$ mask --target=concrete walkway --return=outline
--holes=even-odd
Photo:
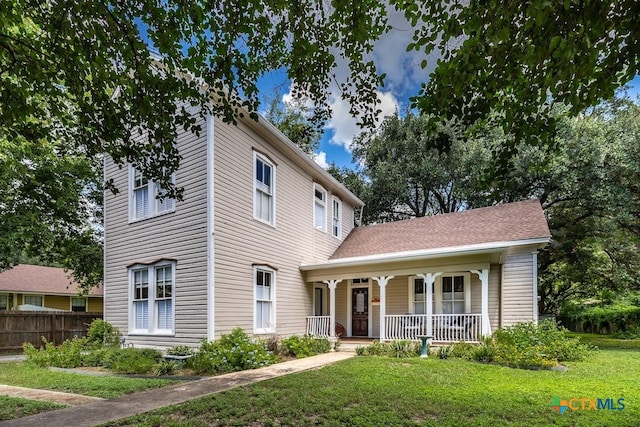
[[[115,399],[98,401],[12,420],[0,422],[0,426],[19,426],[30,427],[38,425],[50,427],[76,427],[93,426],[117,420],[163,407],[180,403],[233,388],[290,374],[318,368],[339,361],[353,357],[356,353],[346,352],[332,352],[311,357],[289,361],[254,370],[249,370],[222,375],[123,396]]]

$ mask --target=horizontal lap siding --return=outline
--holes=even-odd
[[[503,282],[503,326],[509,326],[519,322],[528,321],[533,321],[533,274],[532,255],[529,253],[513,254],[508,256],[504,265]]]
[[[299,267],[303,263],[325,261],[341,242],[331,236],[329,225],[326,234],[313,228],[313,178],[244,124],[240,122],[236,128],[216,120],[215,135],[215,225],[215,332],[217,337],[239,326],[249,332],[253,332],[254,301],[253,264],[265,264],[276,269],[276,333],[280,335],[301,334],[305,333],[305,317],[313,314],[312,303],[313,299],[312,286],[304,283]],[[253,158],[254,148],[275,163],[275,200],[276,228],[253,219]],[[343,218],[353,220],[353,209],[343,202]],[[331,213],[331,193],[328,188],[327,221]],[[344,232],[351,230],[345,226]]]
[[[106,170],[106,179],[113,178],[120,192],[115,196],[109,192],[105,195],[106,210],[105,319],[119,328],[129,343],[137,345],[166,347],[178,344],[196,345],[207,333],[207,282],[206,199],[206,124],[203,119],[197,118],[203,130],[199,136],[182,132],[177,139],[177,147],[182,157],[181,165],[175,176],[176,185],[184,188],[184,201],[176,201],[175,212],[128,224],[128,166],[120,169],[108,159]],[[177,259],[175,278],[175,337],[143,335],[128,336],[128,289],[129,283],[127,266],[140,262],[151,262],[163,258]]]

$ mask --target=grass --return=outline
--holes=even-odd
[[[594,345],[601,349],[619,349],[640,350],[640,339],[629,339],[631,340],[614,339],[607,335],[592,334],[588,333],[567,332],[568,337],[580,337],[581,342]]]
[[[640,358],[637,352],[622,350],[606,350],[595,353],[588,361],[568,364],[569,371],[520,370],[459,360],[417,359],[397,359],[373,357],[359,357],[316,370],[259,383],[144,414],[107,425],[112,426],[183,426],[290,425],[411,426],[416,425],[461,426],[575,426],[637,426],[640,418]],[[564,399],[577,398],[625,398],[625,410],[567,411],[561,415],[549,408],[554,396]]]
[[[152,388],[163,387],[177,382],[172,380],[131,378],[114,376],[92,376],[63,372],[52,371],[46,368],[37,367],[30,363],[16,362],[8,362],[0,364],[0,384],[57,391],[106,398],[112,398]]]
[[[9,420],[36,414],[51,410],[63,408],[67,405],[29,400],[20,398],[16,398],[0,395],[0,421]]]

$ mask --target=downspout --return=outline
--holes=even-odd
[[[215,338],[215,297],[214,293],[215,287],[215,253],[214,226],[215,222],[214,185],[214,119],[211,113],[207,113],[206,125],[207,125],[206,141],[207,151],[207,203],[206,207],[207,211],[207,308],[207,339],[210,341]]]

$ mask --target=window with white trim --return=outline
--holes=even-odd
[[[342,203],[340,199],[333,197],[332,202],[333,209],[332,210],[332,235],[337,238],[341,240],[342,234]]]
[[[326,225],[327,219],[326,210],[327,198],[327,194],[326,190],[319,185],[314,183],[314,224],[315,228],[326,232]]]
[[[442,309],[443,314],[465,314],[465,283],[464,276],[460,275],[453,276],[442,276],[442,293],[441,297]]]
[[[254,325],[254,333],[261,334],[275,332],[275,271],[270,268],[261,266],[259,267],[254,267],[254,282],[255,302]]]
[[[130,269],[131,291],[130,326],[131,333],[169,334],[174,332],[174,299],[175,263],[163,261],[152,265],[136,266]]]
[[[24,295],[23,298],[23,304],[43,307],[44,305],[44,297],[42,296],[30,295]]]
[[[3,311],[8,310],[9,304],[9,299],[7,294],[0,294],[0,311]]]
[[[426,305],[427,301],[427,285],[422,277],[414,277],[413,280],[412,295],[413,293],[412,304],[413,314],[427,314],[427,309]],[[435,305],[434,288],[432,284],[432,312]]]
[[[254,218],[267,223],[271,225],[275,225],[275,211],[274,207],[275,185],[275,166],[263,156],[254,152]]]
[[[71,297],[71,311],[74,312],[86,312],[87,310],[87,299],[83,297]]]
[[[129,215],[131,221],[139,220],[175,211],[175,199],[163,197],[164,191],[161,186],[148,179],[138,170],[130,165],[130,210]],[[175,183],[175,175],[171,175],[171,182]]]

